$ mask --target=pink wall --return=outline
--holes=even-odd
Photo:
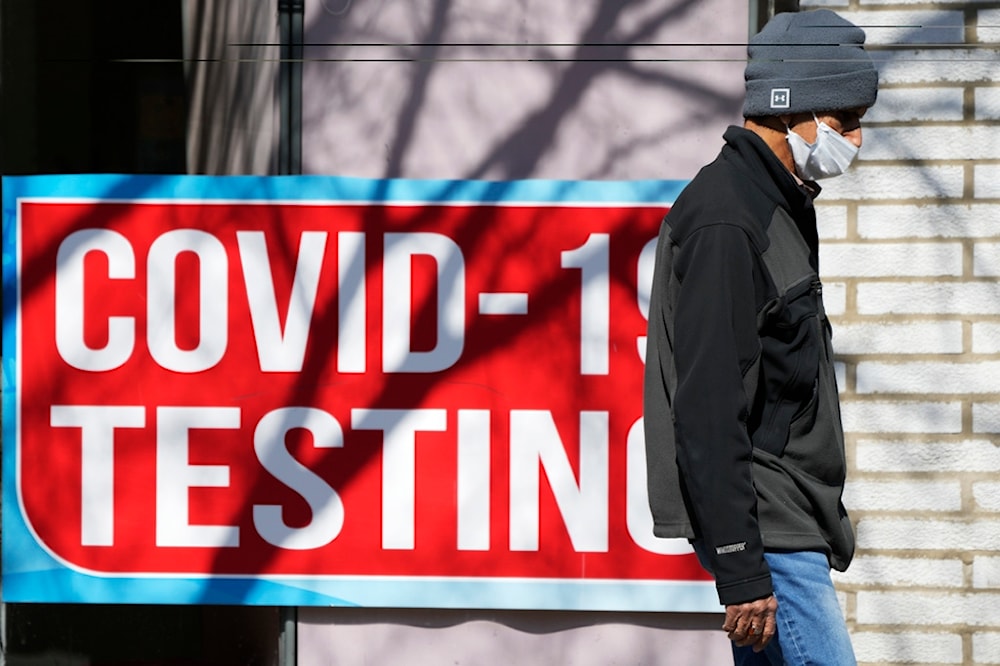
[[[644,0],[633,2],[574,2],[563,0],[316,0],[306,3],[303,84],[303,169],[305,173],[379,177],[504,179],[531,178],[578,179],[688,178],[717,152],[725,125],[740,121],[748,5],[744,0]]]
[[[470,611],[339,609],[299,609],[298,666],[367,666],[381,664],[484,666],[503,664],[522,666],[608,666],[614,664],[672,666],[704,666],[731,663],[730,643],[719,629],[723,616],[638,613],[561,613],[538,611]]]

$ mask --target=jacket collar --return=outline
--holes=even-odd
[[[810,264],[818,271],[818,233],[813,198],[818,195],[821,189],[817,183],[801,181],[786,168],[763,139],[755,133],[742,127],[730,126],[724,134],[726,144],[722,153],[740,169],[771,199],[790,214],[810,250]]]
[[[723,135],[726,143],[723,153],[734,152],[740,165],[754,182],[775,201],[787,208],[796,219],[804,209],[811,208],[813,199],[818,196],[822,188],[816,182],[802,182],[786,168],[763,139],[755,133],[742,127],[730,126]]]

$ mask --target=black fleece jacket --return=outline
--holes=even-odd
[[[764,549],[817,550],[826,553],[833,568],[845,570],[854,552],[854,536],[841,500],[845,476],[844,445],[830,339],[818,274],[818,241],[812,197],[819,189],[800,186],[760,137],[744,128],[730,127],[724,135],[726,143],[717,159],[700,171],[675,202],[660,228],[648,326],[644,410],[650,502],[657,536],[696,539],[703,543],[722,604],[736,604],[767,596],[772,590]]]

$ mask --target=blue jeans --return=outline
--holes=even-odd
[[[778,602],[777,621],[777,633],[762,653],[754,653],[751,647],[737,647],[733,643],[734,665],[739,666],[856,666],[856,658],[831,579],[828,561],[825,554],[813,551],[765,552],[765,558],[770,568],[775,596]]]

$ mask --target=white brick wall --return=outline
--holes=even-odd
[[[900,362],[862,361],[857,364],[857,393],[935,394],[988,393],[1000,393],[1000,361],[989,361],[954,363],[949,361],[933,362]]]
[[[920,518],[863,518],[857,521],[857,539],[859,548],[903,551],[922,550],[945,551],[957,548],[965,550],[1000,550],[1000,519],[992,515],[991,520],[970,518],[966,519]]]
[[[862,239],[933,238],[972,238],[1000,236],[1000,204],[980,203],[957,204],[937,203],[924,203],[915,205],[876,204],[859,206],[857,216],[857,234]]]
[[[995,44],[1000,43],[1000,9],[985,9],[978,12],[977,21],[977,39],[980,43]]]
[[[1000,482],[977,482],[972,484],[972,492],[975,502],[975,509],[994,512],[1000,512]]]
[[[843,501],[848,510],[869,511],[903,511],[936,512],[959,511],[962,507],[962,489],[959,481],[915,480],[885,481],[864,481],[850,481],[846,486]],[[984,487],[983,492],[987,499],[995,499],[995,491],[991,494],[989,488]]]
[[[861,586],[882,586],[887,585],[950,588],[961,588],[964,584],[964,564],[960,559],[903,557],[893,556],[858,556],[852,563],[847,572],[834,572],[834,580],[839,584]]]
[[[824,213],[822,217],[817,219],[817,227],[820,239],[843,239],[847,237],[848,227],[848,206],[838,206],[828,205],[824,207]]]
[[[978,632],[973,635],[973,657],[976,664],[1000,664],[1000,633],[992,632]]]
[[[974,248],[973,263],[973,272],[974,276],[996,277],[1000,276],[1000,243],[977,243]]]
[[[1000,152],[1000,137],[993,127],[958,127],[940,126],[931,131],[916,132],[910,127],[874,128],[863,133],[863,154],[865,160],[947,160],[994,159]]]
[[[833,200],[864,201],[880,200],[884,201],[922,199],[960,198],[963,193],[965,178],[965,168],[957,165],[900,167],[892,165],[873,166],[866,163],[866,150],[862,147],[858,163],[842,176],[823,183],[822,203]],[[986,181],[991,174],[984,174],[982,178]],[[977,182],[981,179],[977,167]],[[1000,190],[998,183],[994,191]],[[1000,169],[996,167],[994,173]]]
[[[974,166],[974,177],[975,183],[974,196],[978,199],[1000,198],[1000,164],[978,164]]]
[[[975,108],[977,120],[996,120],[1000,119],[1000,88],[977,88],[975,92]]]
[[[912,439],[886,440],[858,438],[855,450],[855,463],[857,470],[886,473],[897,472],[925,472],[941,474],[960,472],[992,472],[1000,474],[1000,446],[989,440],[923,441]]]
[[[962,404],[958,402],[910,402],[898,400],[894,401],[859,401],[846,398],[841,406],[845,431],[857,433],[957,433],[962,430]]]
[[[822,245],[820,253],[820,264],[823,268],[824,275],[835,276],[869,277],[928,276],[961,276],[963,269],[963,246],[959,243],[869,243],[829,243]]]
[[[879,102],[863,118],[863,144],[858,164],[843,177],[826,181],[818,204],[825,303],[834,325],[834,342],[848,450],[849,476],[844,498],[857,532],[857,556],[848,571],[834,575],[859,661],[864,666],[896,664],[1000,664],[1000,123],[1000,0],[801,0],[802,9],[829,6],[865,28],[880,75]]]
[[[1000,315],[1000,284],[993,281],[964,282],[946,281],[936,282],[926,281],[922,282],[862,282],[856,286],[857,304],[857,313],[863,315],[906,314],[947,315]]]
[[[1000,588],[1000,556],[980,556],[973,559],[973,587],[980,589]]]
[[[980,433],[1000,434],[1000,403],[981,402],[973,405],[972,414],[973,421],[972,426],[973,432]]]
[[[872,321],[874,322],[846,323],[839,325],[836,329],[833,343],[835,351],[840,354],[889,354],[893,353],[918,354],[960,354],[963,350],[963,324],[957,321],[898,322]],[[1000,346],[1000,325],[995,336]],[[901,347],[900,340],[906,340],[905,347]]]
[[[876,12],[840,11],[841,15],[865,29],[868,45],[933,44],[952,44],[959,45],[964,42],[964,18],[962,12],[953,8],[934,10],[902,10],[882,9]]]
[[[995,76],[996,61],[982,57],[983,53],[976,49],[968,49],[943,52],[936,49],[914,49],[894,51],[882,55],[879,61],[880,81],[885,85],[919,84],[990,83]]]
[[[1000,322],[987,321],[975,322],[972,325],[972,352],[979,354],[985,354],[1000,353]]]
[[[823,284],[823,297],[824,307],[828,315],[835,316],[844,314],[846,310],[847,287],[846,283],[827,280]]]
[[[891,121],[959,121],[963,119],[964,109],[964,89],[959,87],[953,88],[902,88],[888,89],[880,91],[876,105],[870,109],[863,119],[867,123],[875,123]],[[866,157],[870,149],[865,148]],[[865,142],[870,142],[866,135]]]
[[[852,638],[857,656],[860,662],[877,663],[916,664],[938,663],[943,664],[962,664],[962,638],[958,634],[903,632],[897,633],[867,632],[855,634]]]
[[[857,604],[858,622],[885,625],[895,625],[909,629],[931,625],[940,625],[984,627],[1000,625],[1000,593],[963,593],[930,591],[910,592],[894,592],[864,591],[858,593]]]

